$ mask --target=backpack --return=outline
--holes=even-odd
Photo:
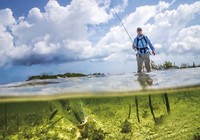
[[[139,49],[140,53],[146,53],[147,51],[148,49],[149,51],[149,48],[144,46],[144,44],[143,44],[141,40],[141,42],[143,47],[144,48],[138,48],[138,44],[139,40],[140,40],[144,39],[146,44],[148,44],[145,36],[143,34],[141,39],[137,38],[137,41],[136,46],[138,51]]]
[[[144,39],[146,44],[147,44],[147,41],[145,36],[143,34],[141,39],[139,39],[137,36],[137,40],[136,47],[138,47],[138,44],[139,40],[140,40]],[[144,47],[144,46],[143,45],[143,47]]]

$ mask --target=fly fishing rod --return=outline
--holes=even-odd
[[[133,41],[131,37],[124,24],[121,19],[117,13],[116,11],[115,13],[115,10],[111,4],[110,3],[111,8],[113,8],[115,14],[118,19],[122,25],[125,31],[129,38],[131,42],[132,44],[133,42]],[[135,46],[132,48],[136,50],[135,51],[137,50],[134,48],[136,46],[132,45]],[[149,53],[151,56],[150,50]]]
[[[131,42],[131,44],[133,40],[132,39],[126,28],[121,19],[117,13],[116,11],[115,13],[115,10],[111,4],[110,3],[111,8],[113,8],[115,14],[118,19],[123,27]]]

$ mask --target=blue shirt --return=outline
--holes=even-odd
[[[152,44],[150,40],[149,40],[147,36],[142,35],[138,35],[134,40],[133,43],[135,47],[136,45],[137,50],[137,53],[140,54],[148,53],[149,52],[148,45],[152,51],[155,49]],[[145,40],[146,38],[146,42]],[[138,43],[137,42],[138,39]],[[138,47],[137,45],[138,44]]]

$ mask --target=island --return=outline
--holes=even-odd
[[[56,75],[46,74],[36,75],[28,77],[29,78],[25,81],[37,80],[42,79],[50,79],[65,78],[80,77],[92,76],[95,77],[103,77],[106,75],[103,73],[98,73],[88,74],[76,73],[72,73],[66,72],[68,73],[60,74],[54,74]]]

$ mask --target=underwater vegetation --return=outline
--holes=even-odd
[[[131,132],[131,123],[126,119],[121,125],[121,132],[123,133],[127,133]]]
[[[88,120],[90,121],[86,123],[83,129],[80,130],[80,132],[81,136],[77,139],[85,139],[100,140],[104,140],[106,135],[106,134],[101,128],[97,128],[96,123],[94,120]]]
[[[170,94],[166,92],[158,94],[144,95],[117,97],[107,97],[99,98],[95,97],[85,98],[63,99],[55,100],[32,102],[14,102],[0,103],[0,139],[4,140],[11,139],[52,139],[75,140],[110,140],[114,139],[125,140],[141,140],[156,139],[160,140],[164,139],[175,140],[185,139],[190,140],[199,140],[200,136],[200,91],[196,89],[192,91],[188,91],[171,93]]]

